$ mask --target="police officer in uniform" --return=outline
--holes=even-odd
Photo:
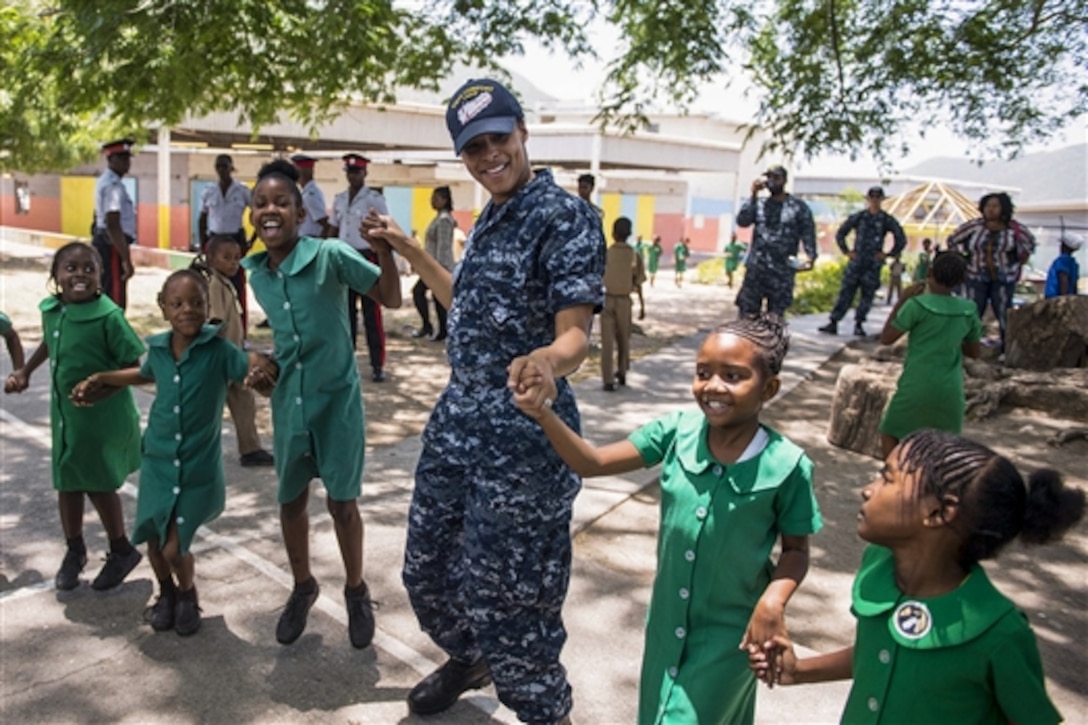
[[[551,407],[576,430],[581,426],[573,393],[565,379],[587,356],[589,319],[603,304],[604,241],[600,219],[592,208],[557,185],[548,169],[531,169],[525,146],[528,135],[522,109],[509,90],[494,80],[470,80],[452,96],[446,116],[454,147],[468,171],[491,195],[468,239],[463,258],[451,276],[388,218],[368,217],[367,232],[388,240],[415,268],[438,300],[448,307],[448,354],[452,374],[425,430],[410,512],[403,578],[420,625],[450,658],[413,688],[408,697],[410,711],[424,716],[448,709],[462,693],[494,681],[499,698],[527,723],[568,723],[572,691],[558,657],[566,637],[560,614],[571,571],[570,509],[581,482],[549,446],[541,428],[514,407],[511,391],[530,378],[557,381],[557,398],[536,401]]]
[[[320,238],[328,236],[328,213],[324,195],[314,178],[314,172],[317,159],[304,154],[292,155],[291,160],[299,172],[299,183],[302,187],[302,197],[305,216],[299,228],[300,236],[308,236]]]
[[[101,288],[113,302],[125,310],[127,303],[127,283],[133,273],[130,251],[130,245],[135,243],[136,226],[135,207],[121,179],[130,171],[133,141],[126,138],[102,144],[102,151],[107,160],[107,169],[97,178],[95,190],[95,224],[92,244],[102,259]]]
[[[327,227],[327,237],[342,239],[369,261],[378,265],[377,255],[370,249],[370,244],[360,232],[361,223],[371,210],[380,215],[388,215],[388,210],[384,197],[377,191],[365,185],[369,160],[360,154],[351,153],[343,155],[344,169],[348,184],[348,189],[337,194],[334,199],[332,214]],[[372,372],[371,381],[380,382],[385,380],[384,368],[385,360],[385,336],[380,306],[366,295],[349,289],[347,302],[353,346],[357,339],[357,311],[360,300],[362,304],[366,339]]]
[[[859,288],[861,293],[855,314],[854,335],[866,336],[863,325],[871,308],[874,296],[880,285],[880,273],[887,255],[898,259],[906,245],[906,237],[898,221],[880,208],[885,196],[882,186],[874,186],[867,191],[867,209],[854,213],[841,225],[836,234],[836,242],[842,252],[850,258],[844,273],[839,294],[828,324],[817,329],[828,334],[837,334],[839,321],[844,318]],[[886,255],[883,250],[884,240],[888,233],[893,234],[894,242],[891,252]],[[853,251],[847,247],[846,237],[852,230],[855,234]]]
[[[743,203],[737,215],[737,227],[754,226],[744,280],[735,302],[741,315],[758,316],[766,299],[767,312],[782,316],[793,301],[794,280],[796,272],[811,269],[817,254],[814,220],[810,209],[804,202],[785,192],[787,173],[784,167],[777,165],[769,167],[764,176],[753,181],[750,198]],[[796,255],[799,246],[803,246],[808,259],[802,262]],[[759,192],[764,189],[771,193],[769,197],[760,197]]]

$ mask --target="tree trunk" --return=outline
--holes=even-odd
[[[865,363],[845,365],[839,373],[828,427],[827,440],[834,445],[878,459],[882,459],[881,438],[879,424],[886,406],[895,389],[901,366],[897,364],[871,361]]]

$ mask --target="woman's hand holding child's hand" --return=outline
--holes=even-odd
[[[546,356],[535,353],[513,359],[508,369],[508,386],[512,391],[515,405],[523,412],[533,418],[539,420],[549,413],[558,393],[551,364]]]
[[[764,597],[759,600],[753,612],[746,630],[739,647],[751,653],[754,646],[757,650],[777,638],[787,639],[787,634],[784,617],[784,604],[778,604]],[[764,654],[767,659],[771,669],[777,668],[779,655],[778,648],[771,648],[770,650],[764,649]],[[773,686],[774,682],[765,680],[769,686]]]
[[[408,237],[391,216],[378,214],[376,210],[371,209],[367,216],[360,222],[360,234],[375,247],[375,252],[380,251],[378,244],[383,248],[388,248],[403,255],[406,248],[419,246]]]
[[[278,377],[278,365],[267,355],[256,353],[249,353],[250,370],[245,379],[246,385],[264,397],[270,396]]]

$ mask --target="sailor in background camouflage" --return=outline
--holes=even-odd
[[[500,700],[528,723],[567,723],[572,694],[559,655],[566,638],[560,612],[569,582],[571,506],[581,480],[558,457],[535,422],[514,407],[512,393],[525,373],[556,380],[558,395],[538,402],[551,406],[575,431],[581,426],[573,392],[563,377],[577,369],[587,354],[590,316],[603,305],[602,280],[605,247],[600,219],[589,206],[557,186],[549,170],[531,170],[525,147],[528,136],[521,107],[508,90],[493,80],[472,80],[454,94],[446,112],[454,148],[471,175],[492,194],[469,237],[463,258],[452,276],[407,237],[389,217],[371,214],[363,224],[365,233],[387,240],[417,271],[438,300],[448,306],[448,353],[452,376],[424,432],[410,513],[403,578],[420,625],[449,656],[449,661],[414,687],[408,698],[410,711],[424,716],[448,709],[464,691],[485,686],[493,677]]]
[[[867,193],[867,208],[854,213],[840,226],[836,234],[836,242],[843,254],[849,257],[836,303],[830,315],[830,322],[818,330],[828,334],[837,334],[839,321],[844,318],[860,287],[860,296],[855,314],[854,335],[865,336],[863,325],[872,306],[873,298],[881,283],[880,278],[886,256],[898,259],[906,245],[907,240],[902,228],[896,219],[880,208],[886,196],[881,186],[872,186]],[[893,236],[893,249],[886,255],[884,251],[884,239],[890,232]],[[852,251],[847,247],[846,238],[850,231],[855,231],[854,247]]]
[[[777,165],[769,168],[764,175],[753,182],[751,198],[743,203],[737,215],[736,223],[739,228],[754,226],[751,245],[746,264],[746,274],[735,302],[741,315],[754,317],[759,315],[766,299],[768,312],[782,316],[793,301],[794,279],[796,272],[810,270],[817,255],[814,220],[809,207],[802,201],[785,192],[787,173],[784,167]],[[799,244],[803,246],[808,259],[803,261],[796,257]],[[771,197],[757,198],[760,189],[768,189]]]

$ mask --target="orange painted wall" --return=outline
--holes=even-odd
[[[696,228],[693,220],[689,218],[684,223],[684,236],[690,239],[690,252],[718,253],[718,236],[720,223],[718,218],[705,217],[701,228]]]
[[[654,236],[660,236],[666,249],[671,249],[671,247],[680,238],[685,235],[685,219],[683,214],[677,213],[662,213],[655,215],[653,231]]]
[[[61,233],[61,222],[60,203],[59,199],[35,195],[31,197],[30,214],[15,214],[15,199],[14,195],[7,194],[0,197],[0,223],[7,226],[57,233]]]

